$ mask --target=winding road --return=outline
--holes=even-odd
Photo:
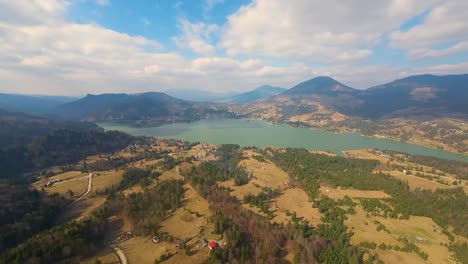
[[[128,264],[127,259],[125,255],[121,249],[117,246],[111,246],[114,251],[117,255],[121,263],[122,264]]]
[[[82,179],[87,177],[89,179],[88,182],[88,188],[86,192],[81,195],[81,196],[71,203],[68,207],[71,207],[79,201],[83,199],[91,190],[92,186],[92,178],[93,174],[91,173],[89,173],[88,176],[83,177],[75,179],[74,180]]]

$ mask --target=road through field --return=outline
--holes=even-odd
[[[86,192],[84,193],[78,198],[69,205],[69,207],[71,207],[86,196],[91,190],[92,186],[92,178],[93,174],[91,173],[89,173],[87,177],[89,178],[88,184],[88,188]]]
[[[125,255],[121,249],[119,247],[115,246],[111,246],[114,251],[117,255],[121,263],[122,264],[128,264],[127,259]]]

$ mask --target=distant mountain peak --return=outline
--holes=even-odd
[[[263,85],[259,87],[258,87],[253,90],[234,96],[224,101],[225,102],[237,104],[250,103],[258,100],[261,99],[272,96],[277,95],[287,90],[285,89],[280,87],[276,87],[269,85]]]
[[[330,77],[326,76],[319,76],[299,84],[286,91],[285,94],[291,94],[289,95],[298,94],[334,94],[342,92],[348,92],[346,93],[354,92],[358,91],[341,83]]]

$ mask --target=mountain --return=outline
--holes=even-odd
[[[171,90],[166,90],[164,93],[176,98],[188,101],[199,102],[214,102],[221,101],[236,95],[238,93],[230,92],[226,93],[222,93],[206,91],[195,90],[185,89],[169,89]]]
[[[61,105],[56,108],[56,112],[62,117],[77,120],[84,120],[93,122],[104,121],[127,121],[139,125],[159,125],[164,123],[183,122],[188,122],[211,116],[223,117],[230,114],[223,107],[207,104],[186,101],[172,97],[166,94],[157,92],[149,92],[138,94],[111,94],[89,95],[77,101]]]
[[[468,117],[468,74],[458,75],[437,76],[427,74],[407,77],[385,84],[370,88],[364,91],[361,96],[365,103],[360,106],[353,114],[367,117],[376,118],[411,115],[450,116]]]
[[[0,108],[7,110],[28,113],[37,115],[38,114],[44,114],[48,113],[58,105],[76,100],[77,98],[73,97],[59,96],[28,95],[11,94],[0,93]]]
[[[330,109],[347,115],[365,118],[378,119],[394,117],[419,116],[431,116],[444,117],[448,116],[463,117],[468,117],[468,74],[462,75],[450,75],[446,76],[424,75],[411,76],[364,90],[357,90],[343,84],[329,77],[320,76],[299,84],[281,94],[265,100],[275,105],[281,102],[287,102],[298,107],[305,104],[320,104]]]
[[[263,85],[251,91],[239,94],[222,101],[225,102],[235,104],[239,104],[250,103],[258,100],[264,98],[276,95],[286,91],[286,89],[278,87],[274,87],[269,85]]]
[[[68,129],[76,131],[101,130],[98,126],[92,123],[84,122],[67,121],[55,119],[51,119],[40,117],[18,112],[12,112],[0,109],[0,144],[1,148],[15,147],[16,146],[30,143],[35,139],[43,136],[55,130],[62,129]]]

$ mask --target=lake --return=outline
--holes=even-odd
[[[271,124],[262,120],[230,119],[208,119],[190,123],[177,123],[164,125],[157,127],[133,127],[121,123],[109,122],[97,123],[106,130],[119,130],[137,136],[152,136],[158,138],[170,138],[184,140],[191,142],[206,142],[214,144],[226,144],[231,143],[238,144],[242,146],[256,146],[262,148],[268,146],[291,147],[299,147],[316,150],[321,150],[333,152],[342,155],[343,150],[376,148],[381,149],[385,149],[413,154],[423,155],[468,162],[468,156],[408,143],[379,138],[366,137],[355,133],[336,133],[302,127],[296,128],[283,124]]]

